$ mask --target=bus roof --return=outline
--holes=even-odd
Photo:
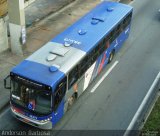
[[[12,72],[37,82],[52,86],[54,85],[64,77],[82,58],[106,35],[111,31],[114,26],[118,24],[118,22],[122,20],[126,15],[132,11],[132,7],[120,3],[104,1],[91,11],[79,20],[64,31],[49,42],[29,57],[14,68],[13,68]]]
[[[53,39],[51,41],[60,43],[64,44],[65,41],[73,43],[72,47],[73,47],[77,48],[86,52],[89,52],[101,39],[111,31],[114,26],[128,14],[132,11],[132,7],[121,3],[108,1],[104,1],[75,23]]]

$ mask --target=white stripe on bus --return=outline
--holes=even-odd
[[[89,84],[93,74],[94,68],[95,70],[96,63],[96,62],[93,64],[92,65],[86,72],[85,75],[84,84],[83,91],[87,88]]]

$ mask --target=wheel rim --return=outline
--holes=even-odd
[[[112,54],[111,52],[109,61],[111,62],[113,58],[113,52]]]

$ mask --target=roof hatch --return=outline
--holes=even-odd
[[[69,50],[69,49],[62,47],[58,46],[60,47],[56,46],[55,46],[54,50],[50,51],[50,53],[55,54],[61,56],[63,56],[64,58],[64,56]]]
[[[99,20],[92,19],[91,24],[95,25],[99,23]]]
[[[88,32],[84,29],[80,29],[78,32],[79,35],[84,35]]]
[[[65,47],[69,47],[74,43],[72,42],[65,42],[64,45]]]
[[[49,54],[46,59],[48,61],[52,61],[56,59],[57,55],[51,54]]]
[[[112,7],[108,7],[107,10],[109,12],[111,12],[115,9]]]
[[[106,17],[106,15],[96,15],[92,17],[92,20],[97,20],[103,22],[105,21]]]

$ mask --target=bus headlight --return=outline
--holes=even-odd
[[[43,123],[46,122],[50,121],[52,118],[52,117],[39,121]]]

